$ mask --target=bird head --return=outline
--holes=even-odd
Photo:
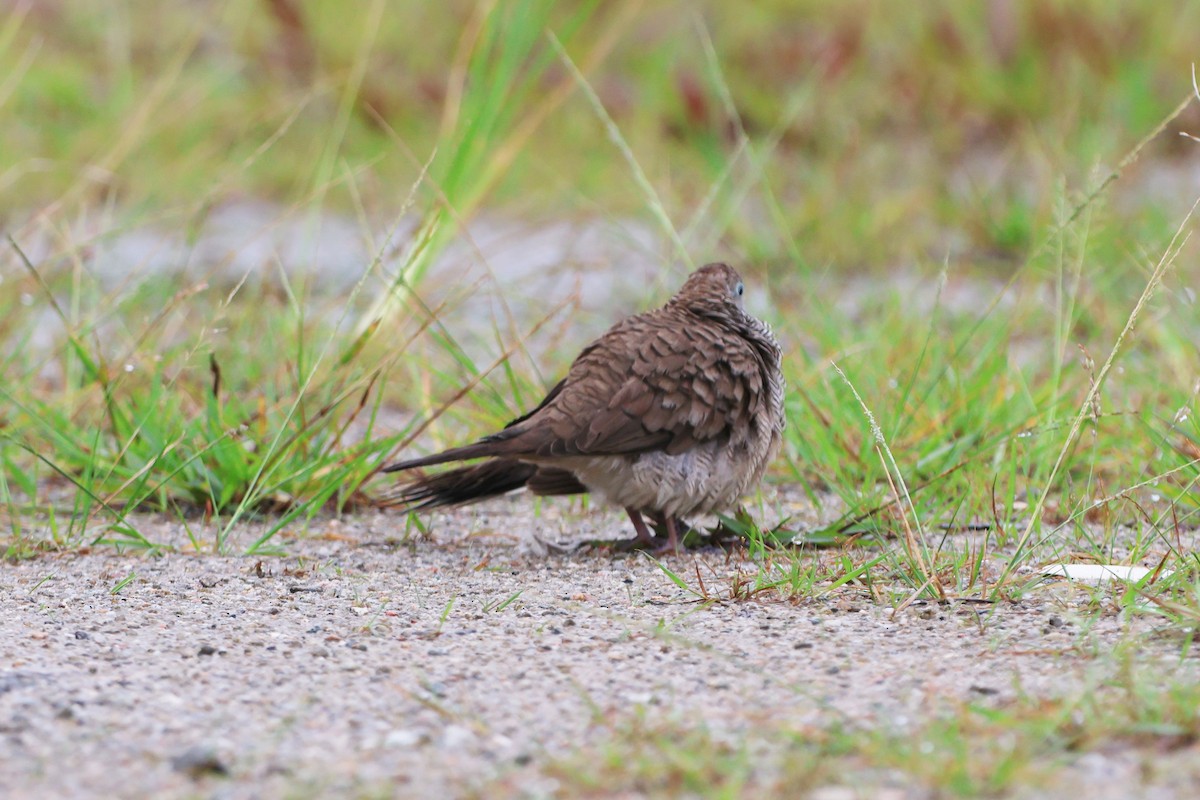
[[[698,269],[692,273],[670,303],[679,305],[695,313],[707,316],[716,315],[727,315],[734,312],[743,313],[744,284],[736,270],[724,263],[710,263]]]

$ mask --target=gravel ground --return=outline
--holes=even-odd
[[[604,735],[603,724],[639,709],[648,719],[685,720],[734,736],[763,724],[800,727],[844,722],[898,726],[965,701],[1003,703],[1019,694],[1057,696],[1120,669],[1105,653],[1126,637],[1149,631],[1147,618],[1107,614],[1083,618],[1052,587],[1013,606],[913,604],[895,615],[857,588],[798,602],[728,602],[702,606],[643,555],[549,554],[528,531],[553,540],[625,533],[620,517],[547,504],[536,518],[520,499],[439,515],[432,536],[405,539],[402,518],[381,514],[317,522],[282,542],[287,557],[226,557],[177,552],[150,558],[106,550],[45,556],[3,566],[0,585],[0,794],[4,797],[253,797],[362,795],[453,796],[497,786],[532,795],[553,795],[557,785],[537,767]],[[1123,796],[1144,773],[1116,756],[1077,768],[1094,796]],[[699,562],[709,588],[725,590],[738,558],[704,551],[666,560],[687,577]],[[1179,644],[1147,637],[1139,658],[1167,678],[1195,668],[1179,658]],[[157,526],[159,541],[187,542],[179,521],[142,519],[144,530]]]

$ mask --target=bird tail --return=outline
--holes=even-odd
[[[487,456],[496,455],[494,443],[487,441],[483,441],[472,444],[454,448],[438,453],[418,458],[393,463],[383,468],[382,472],[389,473],[452,462],[472,459]]]
[[[537,466],[510,459],[499,458],[479,464],[461,467],[435,475],[418,477],[385,499],[386,505],[401,506],[410,511],[465,504],[504,494],[523,487],[537,471]],[[425,464],[411,464],[411,468]]]
[[[432,476],[426,475],[419,476],[384,499],[386,506],[399,506],[411,511],[466,504],[501,495],[524,487],[534,494],[542,496],[584,494],[589,490],[571,472],[562,469],[542,467],[508,458],[496,458],[480,464],[461,467]]]
[[[590,490],[571,472],[563,469],[540,467],[527,481],[526,488],[535,495],[541,496],[585,494]]]

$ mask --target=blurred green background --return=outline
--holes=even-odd
[[[11,238],[0,255],[0,335],[5,343],[0,409],[0,496],[19,552],[32,541],[81,542],[93,516],[135,541],[125,509],[202,510],[225,520],[217,546],[245,515],[284,512],[256,547],[297,516],[374,504],[391,483],[373,481],[381,459],[487,432],[530,407],[586,340],[620,315],[651,306],[672,290],[686,265],[724,257],[747,273],[756,310],[774,323],[787,350],[789,442],[773,476],[854,518],[887,500],[896,470],[921,489],[914,512],[930,524],[979,518],[1077,523],[1126,519],[1125,490],[1148,488],[1194,511],[1196,482],[1197,268],[1186,215],[1200,187],[1200,112],[1192,86],[1200,3],[997,0],[976,3],[794,2],[299,2],[2,1],[0,28],[0,225]],[[606,306],[586,306],[583,289],[547,295],[510,273],[480,277],[462,264],[491,269],[488,241],[513,239],[506,270],[551,239],[575,236],[562,222],[609,225],[636,244],[590,254]],[[296,265],[331,259],[341,280],[322,291]],[[226,252],[210,244],[231,216],[253,234]],[[889,472],[852,382],[898,457]],[[870,523],[894,532],[898,518],[882,514]],[[497,300],[480,312],[473,294]]]
[[[6,0],[0,39],[0,214],[11,223],[66,196],[77,205],[114,203],[125,209],[191,208],[239,195],[295,203],[317,192],[334,209],[360,205],[381,217],[397,209],[434,151],[433,175],[445,178],[458,147],[473,148],[487,204],[522,216],[638,213],[646,203],[590,106],[542,35],[556,30],[672,216],[680,218],[700,203],[733,160],[743,131],[769,159],[767,173],[748,199],[754,210],[718,222],[738,247],[759,258],[799,258],[803,265],[888,266],[967,252],[979,260],[1020,259],[1037,228],[1051,219],[1062,188],[1083,192],[1188,95],[1200,13],[1197,3],[1017,0],[960,3],[814,2],[437,2],[91,2]],[[1125,209],[1139,226],[1169,224],[1153,200],[1163,190],[1176,207],[1181,192],[1151,169],[1129,183],[1137,209]],[[1195,151],[1175,130],[1200,130],[1195,105],[1144,153],[1167,171]],[[488,113],[487,131],[474,130],[458,113]],[[779,206],[773,237],[751,230]],[[471,58],[488,64],[460,82]]]

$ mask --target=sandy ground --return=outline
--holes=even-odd
[[[964,701],[1003,703],[1021,692],[1035,696],[1064,694],[1120,669],[1106,654],[1117,642],[1152,629],[1149,618],[1104,614],[1078,618],[1053,588],[1006,606],[913,604],[896,615],[857,587],[800,602],[697,602],[643,555],[545,553],[527,530],[549,539],[584,538],[625,531],[619,516],[594,512],[583,517],[551,506],[531,520],[528,504],[516,499],[437,516],[432,536],[403,537],[403,518],[381,514],[321,521],[279,542],[288,556],[120,555],[107,548],[5,564],[0,581],[0,797],[164,797],[451,796],[504,790],[531,796],[555,796],[560,787],[537,767],[604,736],[605,723],[638,711],[648,719],[685,720],[732,738],[764,724],[799,727],[840,723],[898,726]],[[1139,763],[1116,754],[1077,767],[1091,797],[1126,797],[1144,778]],[[713,550],[666,559],[682,575],[699,567],[711,589],[725,591],[737,560]],[[1178,643],[1147,636],[1138,658],[1167,679],[1196,669],[1180,659]],[[142,520],[166,541],[186,542],[180,522]],[[1188,796],[1187,783],[1164,786],[1159,796]]]

